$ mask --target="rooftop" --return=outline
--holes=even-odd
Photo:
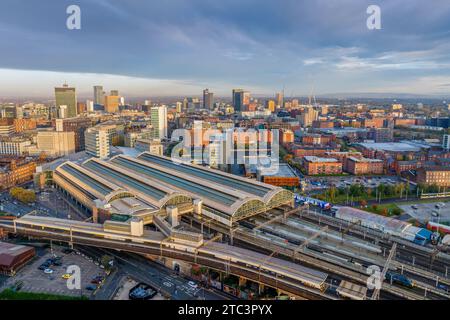
[[[306,161],[316,163],[325,163],[334,162],[338,162],[338,160],[333,158],[327,158],[312,156],[306,156],[304,157],[303,157]]]

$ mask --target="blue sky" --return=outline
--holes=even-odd
[[[450,95],[450,1],[446,0],[306,0],[94,0],[38,0],[2,0],[0,15],[0,97],[26,94],[51,96],[53,87],[65,81],[77,87],[80,93],[90,93],[94,84],[102,84],[108,89],[118,89],[127,96],[199,94],[204,87],[209,87],[219,95],[229,95],[232,87],[242,87],[258,94],[271,94],[285,86],[286,95],[307,95],[313,90],[317,95],[330,93],[389,92]],[[67,30],[66,25],[66,8],[73,3],[81,7],[81,30]],[[366,26],[367,8],[371,3],[381,7],[381,30],[368,30]]]

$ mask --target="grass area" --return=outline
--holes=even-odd
[[[391,216],[395,216],[393,213],[396,209],[400,214],[403,213],[403,210],[398,207],[395,203],[387,203],[385,204],[378,204],[376,205],[376,209],[371,205],[370,205],[366,208],[361,208],[364,210],[368,212],[379,214],[383,213],[384,209],[387,209],[388,215]]]
[[[10,289],[6,289],[0,293],[0,300],[88,300],[88,298],[84,296],[80,297],[67,296],[42,293],[23,292],[19,291],[14,291]]]

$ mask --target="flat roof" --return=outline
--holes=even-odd
[[[325,163],[330,162],[338,162],[338,160],[333,158],[328,158],[312,156],[305,156],[303,157],[306,161],[311,162],[317,163],[321,162]]]
[[[288,164],[284,163],[279,163],[274,169],[266,168],[262,168],[258,171],[260,171],[260,175],[264,176],[268,176],[289,177],[298,177],[296,173],[294,171]]]
[[[360,145],[368,149],[373,149],[382,151],[403,152],[419,152],[422,148],[426,148],[426,146],[410,142],[390,142],[380,143],[370,142],[367,142],[363,143],[358,143],[358,145]]]

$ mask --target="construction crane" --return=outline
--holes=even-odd
[[[386,261],[382,272],[380,278],[380,285],[379,287],[374,289],[371,299],[374,300],[378,300],[379,298],[380,291],[384,280],[388,269],[391,262],[395,254],[397,246],[397,243],[394,243],[391,249],[388,257]]]

